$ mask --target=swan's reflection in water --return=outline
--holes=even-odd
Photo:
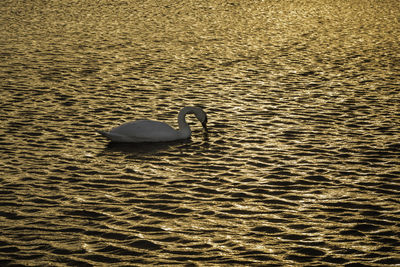
[[[105,153],[110,152],[122,152],[134,155],[157,154],[155,153],[166,151],[173,147],[181,146],[185,144],[191,143],[191,139],[187,139],[187,140],[167,142],[143,143],[121,143],[109,142],[106,146],[104,150]]]
[[[144,157],[150,155],[161,156],[168,151],[175,150],[183,150],[188,151],[209,147],[209,133],[204,131],[202,133],[202,138],[200,141],[197,137],[181,140],[166,142],[156,142],[134,143],[129,143],[109,142],[100,154],[101,155],[107,155],[117,153],[123,153],[136,158]],[[197,140],[192,140],[195,138]]]

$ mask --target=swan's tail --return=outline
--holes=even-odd
[[[97,131],[98,133],[108,138],[108,139],[112,139],[112,135],[111,137],[110,133],[104,131],[98,130]]]
[[[99,130],[97,130],[97,132],[107,138],[112,142],[129,142],[131,141],[124,136],[119,135],[114,133],[107,132]]]

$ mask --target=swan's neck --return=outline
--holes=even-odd
[[[191,130],[185,118],[186,114],[193,111],[191,107],[185,107],[179,112],[178,117],[178,122],[179,128],[178,133],[182,139],[185,139],[190,137],[191,135]]]

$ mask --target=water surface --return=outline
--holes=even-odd
[[[317,265],[379,266],[400,264],[400,186],[399,150],[400,130],[400,5],[398,1],[328,1],[112,1],[34,1],[24,2],[9,0],[0,6],[0,84],[1,88],[0,123],[0,263],[31,265],[170,265],[268,265],[272,266]],[[189,118],[193,132],[192,140],[165,144],[111,145],[94,131],[111,128],[127,121],[145,118],[165,121],[176,127],[179,108],[188,105],[202,105],[208,114],[210,132],[205,136],[194,116]]]

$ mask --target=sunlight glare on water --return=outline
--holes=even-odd
[[[236,1],[32,1],[26,2],[7,0],[0,6],[0,84],[2,92],[0,110],[0,226],[0,264],[45,265],[63,264],[85,266],[108,264],[229,266],[266,264],[273,266],[313,265],[386,266],[400,264],[399,210],[400,60],[400,3],[394,0]],[[178,111],[185,106],[202,106],[207,113],[209,133],[205,135],[195,117],[188,115],[193,134],[190,140],[161,144],[110,144],[95,130],[108,130],[125,122],[144,118],[164,121],[176,128]]]

